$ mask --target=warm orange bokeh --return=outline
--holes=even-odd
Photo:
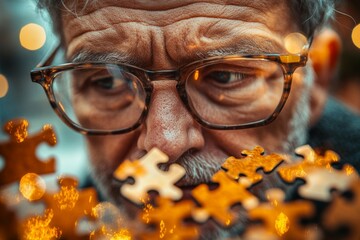
[[[34,173],[28,173],[21,178],[19,186],[19,190],[24,197],[30,201],[33,201],[41,199],[45,193],[46,187],[45,181],[38,175]]]
[[[25,25],[20,31],[19,37],[21,46],[25,48],[26,49],[34,51],[39,49],[45,44],[46,40],[46,35],[45,31],[43,27],[37,24],[32,23],[28,23],[30,24]]]
[[[8,91],[9,87],[8,81],[6,77],[4,75],[0,74],[0,98],[5,97]]]

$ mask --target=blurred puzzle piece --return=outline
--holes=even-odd
[[[165,197],[174,200],[179,200],[182,196],[182,190],[174,185],[178,181],[185,175],[185,169],[177,164],[171,164],[168,171],[163,171],[159,169],[158,164],[168,162],[168,157],[157,148],[154,148],[139,160],[131,161],[125,161],[114,171],[114,177],[119,180],[125,180],[129,177],[134,178],[135,182],[134,184],[124,184],[121,188],[121,194],[133,202],[140,205],[143,199],[146,199],[148,191],[152,190],[156,190],[161,197]]]
[[[308,218],[314,216],[315,209],[311,202],[301,200],[289,202],[288,203],[284,202],[284,194],[281,190],[277,189],[271,189],[267,191],[269,203],[262,203],[257,207],[248,211],[249,219],[252,220],[260,220],[263,222],[265,229],[269,232],[269,236],[277,236],[281,239],[308,239],[309,229],[301,225],[300,219],[306,217]]]
[[[325,227],[331,231],[345,226],[350,230],[348,236],[340,239],[347,239],[351,240],[360,239],[360,230],[359,226],[360,220],[360,180],[358,179],[350,184],[349,189],[352,195],[347,197],[339,195],[335,197],[323,215],[323,222]]]
[[[305,145],[300,147],[295,150],[296,153],[304,157],[303,161],[298,162],[282,166],[277,170],[282,179],[287,182],[290,183],[294,181],[298,178],[305,178],[312,171],[316,169],[327,169],[330,171],[333,169],[331,164],[339,161],[339,156],[334,152],[329,150],[324,153],[324,155],[320,155],[315,152],[309,145]]]
[[[319,168],[312,171],[305,177],[306,184],[299,187],[299,194],[304,198],[322,201],[330,201],[332,198],[331,190],[345,191],[349,186],[349,184],[358,178],[356,171],[352,166],[348,165],[344,165],[343,170],[339,170],[333,169],[330,171],[327,169],[323,169]]]
[[[56,145],[56,137],[51,125],[45,125],[40,133],[34,135],[29,137],[27,132],[28,126],[28,120],[13,120],[5,124],[4,130],[10,137],[9,141],[0,143],[0,154],[4,160],[4,167],[0,172],[0,185],[8,184],[19,180],[26,174],[30,172],[38,174],[47,174],[55,172],[55,159],[51,158],[44,161],[39,160],[36,154],[37,147],[42,143],[46,143],[51,146]]]
[[[246,158],[238,159],[234,157],[230,157],[223,163],[222,168],[225,169],[227,174],[233,179],[237,180],[242,176],[246,176],[248,180],[250,180],[252,184],[255,184],[262,180],[262,175],[255,172],[261,168],[266,173],[273,171],[275,167],[279,165],[284,159],[279,155],[275,154],[264,156],[264,150],[261,146],[257,146],[252,150],[245,150],[240,153]]]
[[[122,213],[118,207],[109,202],[101,202],[95,206],[92,210],[92,214],[96,219],[94,230],[90,233],[89,240],[108,239],[114,239],[129,240],[133,239],[132,235],[128,227],[128,221],[125,220]]]
[[[92,219],[92,209],[98,204],[96,191],[92,188],[84,189],[80,191],[77,189],[78,185],[78,181],[74,178],[68,177],[62,177],[58,179],[58,184],[60,188],[57,193],[46,193],[43,198],[47,209],[51,209],[53,212],[53,218],[50,225],[59,228],[62,232],[62,237],[66,239],[88,239],[90,236],[79,236],[76,229],[78,223],[82,218],[87,217],[88,219]]]
[[[18,220],[14,211],[8,208],[4,202],[0,199],[0,239],[21,239],[19,238],[18,227]]]
[[[230,208],[237,203],[241,203],[244,208],[248,210],[254,207],[258,204],[258,199],[245,189],[249,187],[237,182],[236,182],[227,175],[224,171],[220,170],[212,176],[212,181],[220,184],[217,188],[213,190],[209,190],[209,186],[205,184],[202,184],[196,187],[192,192],[192,196],[198,201],[201,206],[200,208],[194,210],[193,215],[194,219],[199,222],[205,222],[211,217],[222,226],[227,227],[234,223],[234,215],[231,213]]]
[[[159,197],[155,199],[157,206],[152,208],[150,211],[143,212],[142,221],[147,224],[152,224],[156,226],[156,230],[152,232],[142,233],[140,239],[197,239],[199,233],[197,228],[193,223],[193,225],[184,223],[184,219],[191,217],[191,213],[195,206],[193,202],[189,200],[186,200],[174,203],[170,199]]]

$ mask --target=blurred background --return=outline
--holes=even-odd
[[[0,0],[0,31],[2,34],[0,40],[0,142],[6,141],[9,138],[2,129],[5,123],[10,120],[20,118],[26,118],[29,122],[29,130],[30,135],[39,132],[43,125],[51,123],[56,133],[58,142],[55,147],[50,147],[45,144],[40,145],[37,150],[37,154],[40,159],[46,159],[55,155],[57,162],[57,169],[59,174],[70,174],[78,177],[81,183],[83,181],[88,169],[86,162],[86,157],[84,151],[84,145],[81,135],[71,130],[60,121],[53,111],[41,86],[31,81],[30,72],[44,56],[56,43],[56,39],[51,30],[51,23],[46,14],[37,10],[34,1],[24,0]],[[3,166],[3,160],[0,155],[0,170]]]
[[[24,118],[30,121],[29,132],[34,133],[38,132],[44,124],[51,123],[58,137],[58,143],[54,149],[42,144],[37,151],[39,157],[46,158],[54,154],[57,160],[59,174],[65,173],[77,176],[81,183],[84,179],[88,169],[83,141],[81,135],[71,130],[60,121],[51,108],[41,86],[31,82],[29,72],[56,43],[56,39],[52,33],[49,19],[45,14],[37,11],[33,1],[25,0],[0,0],[0,31],[2,35],[0,39],[0,125],[3,126],[7,121],[17,118]],[[343,52],[338,76],[332,87],[332,94],[344,102],[355,112],[360,114],[360,24],[360,0],[344,1],[338,7],[338,12],[333,26],[339,33],[343,41]],[[0,142],[5,141],[9,138],[4,132],[0,130]],[[0,170],[3,163],[0,155]]]
[[[341,0],[337,9],[338,10],[333,25],[335,29],[339,34],[342,40],[342,52],[341,56],[338,76],[333,85],[332,92],[336,97],[346,103],[349,108],[356,113],[360,115],[360,0]]]

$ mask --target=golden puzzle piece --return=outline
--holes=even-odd
[[[171,200],[166,198],[159,197],[155,199],[158,206],[153,208],[149,211],[143,212],[142,221],[147,224],[156,224],[156,231],[149,233],[141,233],[140,239],[167,239],[178,240],[197,239],[199,233],[197,227],[193,225],[187,225],[183,222],[185,218],[191,217],[191,213],[194,208],[194,204],[191,200],[186,200],[176,203],[172,202]]]
[[[281,239],[304,239],[304,240],[309,238],[309,228],[303,227],[300,222],[301,217],[308,217],[308,218],[313,216],[315,210],[313,205],[309,202],[301,200],[289,202],[283,202],[284,197],[284,193],[280,190],[276,189],[268,190],[268,197],[270,202],[261,204],[257,207],[248,211],[248,215],[250,220],[262,220],[262,221],[267,232],[271,235],[276,236]]]
[[[214,190],[209,190],[208,185],[204,184],[199,185],[192,191],[192,195],[197,201],[201,206],[201,208],[195,210],[193,214],[194,219],[199,222],[203,222],[207,221],[209,217],[211,217],[220,224],[225,227],[231,226],[234,222],[234,215],[230,212],[230,208],[237,203],[241,203],[245,209],[250,209],[254,207],[258,204],[258,199],[245,189],[249,186],[245,186],[237,182],[233,181],[224,171],[220,170],[212,176],[212,182],[219,183],[219,187]]]
[[[50,225],[59,228],[62,232],[62,237],[66,239],[88,239],[90,236],[79,236],[76,231],[76,227],[81,218],[86,216],[90,218],[92,213],[92,209],[98,204],[96,190],[91,188],[82,190],[81,191],[77,190],[78,183],[76,179],[69,177],[61,177],[58,182],[60,189],[57,193],[46,193],[43,198],[47,209],[51,209],[54,214],[53,218]]]
[[[324,226],[330,230],[330,231],[337,230],[337,228],[344,226],[348,227],[350,231],[348,236],[340,239],[346,239],[351,240],[356,239],[360,239],[360,230],[359,226],[360,220],[360,181],[359,179],[350,183],[349,189],[352,193],[352,197],[348,198],[341,196],[336,196],[331,204],[324,213],[323,218]]]
[[[0,143],[0,154],[3,158],[5,163],[4,167],[0,172],[0,185],[8,184],[21,179],[26,174],[30,172],[40,174],[55,173],[55,159],[53,158],[43,161],[39,160],[36,155],[36,149],[40,143],[46,143],[53,147],[56,143],[56,137],[51,125],[45,125],[40,133],[30,137],[29,138],[27,130],[28,126],[28,121],[24,120],[15,120],[13,121],[9,121],[4,127],[4,131],[10,136],[10,140],[7,142]]]
[[[146,199],[148,191],[155,190],[161,195],[159,196],[170,198],[174,200],[178,200],[182,197],[182,193],[181,189],[173,185],[185,175],[185,169],[177,164],[171,164],[168,171],[163,171],[159,169],[158,164],[168,162],[168,157],[157,148],[153,148],[144,156],[140,159],[132,162],[128,161],[124,161],[114,172],[114,177],[119,180],[124,180],[129,177],[133,177],[136,183],[132,184],[124,184],[121,188],[121,194],[133,202],[140,205],[142,203],[141,199]]]
[[[244,150],[241,154],[246,157],[238,159],[234,157],[230,157],[226,160],[222,166],[223,169],[227,170],[227,174],[232,178],[238,180],[242,175],[246,176],[248,180],[250,180],[251,184],[254,184],[262,180],[262,175],[255,172],[259,169],[262,169],[266,173],[270,172],[284,160],[280,155],[274,154],[264,156],[264,148],[257,146],[252,150]]]
[[[320,155],[315,152],[309,145],[305,145],[296,149],[296,153],[303,156],[305,160],[291,164],[285,165],[279,168],[278,172],[282,179],[287,182],[293,182],[297,178],[305,178],[312,170],[321,168],[324,169],[332,170],[331,164],[339,161],[339,156],[334,152],[329,150],[324,153],[324,155]]]

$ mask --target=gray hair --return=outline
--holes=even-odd
[[[335,11],[335,2],[338,0],[288,0],[291,14],[302,32],[308,37],[313,36],[316,30],[324,26],[333,15]],[[66,5],[64,0],[35,0],[37,3],[39,9],[44,9],[48,12],[52,19],[55,32],[56,33],[61,35],[61,22],[60,20],[61,12],[65,11],[69,11],[76,15],[82,11],[90,4],[96,4],[97,0],[83,0],[65,1],[67,2],[71,2],[71,4],[66,3]],[[82,9],[76,9],[76,6],[79,1],[83,1],[83,5]]]

